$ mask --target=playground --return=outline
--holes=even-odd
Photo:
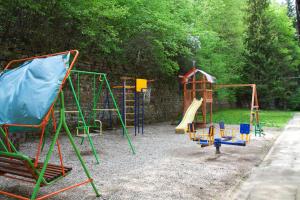
[[[205,0],[197,1],[175,0],[127,1],[111,0],[93,1],[79,0],[75,1],[63,0],[56,1],[10,0],[0,2],[0,200],[97,200],[289,200],[300,199],[300,133],[300,0]]]
[[[274,121],[280,126],[271,128],[267,127],[271,117],[280,112],[266,112],[261,116],[255,84],[215,84],[215,78],[205,72],[194,67],[181,78],[184,86],[183,95],[183,110],[181,119],[176,126],[169,123],[163,123],[145,126],[145,105],[151,101],[151,80],[127,77],[121,78],[122,85],[113,87],[121,91],[121,110],[106,74],[73,69],[79,54],[77,50],[10,61],[0,77],[0,104],[7,105],[0,113],[0,169],[1,181],[0,194],[19,199],[47,199],[57,194],[57,199],[94,199],[98,197],[105,199],[218,199],[231,194],[251,173],[263,160],[282,131],[282,127],[293,114],[292,111]],[[250,87],[252,92],[250,110],[245,110],[248,114],[236,121],[213,123],[213,89],[219,89],[224,87]],[[17,143],[13,140],[12,133],[25,135],[29,132],[34,133],[25,142]],[[80,83],[83,76],[87,76],[92,85],[83,91]],[[71,126],[69,114],[76,115],[75,127]],[[87,89],[93,95],[89,97],[84,93]],[[113,119],[119,122],[119,126],[113,126]],[[222,114],[218,116],[226,119],[226,110]],[[108,112],[108,118],[101,118],[102,114]],[[73,98],[73,108],[68,105]],[[64,192],[79,187],[71,193]],[[26,91],[32,94],[29,99]],[[235,115],[243,116],[241,111]],[[90,103],[84,106],[84,101]],[[231,115],[228,119],[234,119]],[[90,188],[85,187],[89,184]]]
[[[232,189],[242,180],[248,177],[252,170],[258,166],[271,147],[274,141],[283,130],[279,128],[268,128],[265,130],[268,136],[253,138],[246,148],[237,148],[233,146],[222,146],[222,154],[216,156],[214,147],[202,148],[189,140],[186,135],[174,134],[174,126],[170,126],[168,122],[155,125],[147,125],[145,129],[145,134],[141,137],[133,137],[133,142],[138,152],[136,155],[132,155],[125,140],[121,135],[122,130],[114,131],[107,131],[104,135],[94,137],[94,142],[100,157],[100,164],[97,165],[87,141],[81,147],[84,158],[85,159],[96,184],[101,191],[102,199],[204,199],[223,199],[224,195],[229,194]],[[62,137],[60,141],[64,153],[63,156],[67,166],[73,166],[73,170],[72,174],[61,181],[59,187],[66,186],[73,182],[84,178],[84,174],[80,173],[81,169],[75,155],[71,150],[66,137]],[[71,192],[62,193],[54,198],[56,199],[97,199],[89,186],[85,186]],[[5,180],[1,179],[0,185],[7,190],[26,195],[31,193],[32,186],[17,182],[13,180]],[[37,140],[33,140],[21,145],[21,149],[28,155],[35,156],[32,150],[37,144]],[[41,194],[47,193],[54,190],[58,186],[56,185],[41,189]],[[50,161],[55,163],[55,158]]]

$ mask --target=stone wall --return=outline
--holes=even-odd
[[[144,119],[146,124],[165,121],[170,121],[175,120],[182,110],[182,97],[177,84],[175,87],[176,82],[172,84],[163,84],[158,82],[154,82],[151,86],[151,91],[150,102],[145,102],[145,115]],[[80,85],[80,103],[85,116],[89,118],[92,109],[92,104],[94,96],[94,92],[92,88],[92,84],[88,77],[83,77],[80,78],[81,87]],[[67,84],[65,88],[65,103],[67,111],[77,110],[73,95],[68,84]],[[114,96],[118,104],[120,111],[122,110],[122,90],[118,89],[113,89]],[[97,108],[108,108],[108,105],[104,103],[107,102],[107,91],[103,90],[101,94],[100,101],[97,106]],[[109,111],[100,111],[102,112],[97,111],[97,117],[101,119],[106,126],[109,122]],[[72,126],[76,126],[78,117],[78,113],[67,113],[67,117],[68,121]],[[120,126],[115,112],[112,112],[113,122],[114,126]],[[118,85],[122,85],[120,81],[110,81],[111,87]],[[75,90],[78,93],[77,83],[76,76],[74,76],[73,81]],[[113,102],[111,98],[109,98],[110,107],[113,108]],[[112,80],[118,80],[116,77]],[[110,77],[107,79],[111,79]]]

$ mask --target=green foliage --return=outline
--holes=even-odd
[[[294,93],[289,95],[290,96],[288,100],[288,107],[294,110],[300,110],[300,106],[299,101],[300,103],[300,88],[298,88]]]
[[[192,67],[192,61],[196,60],[196,66],[215,76],[219,83],[254,83],[258,84],[259,97],[264,107],[275,105],[284,108],[291,105],[289,98],[296,90],[297,82],[286,78],[299,72],[300,53],[293,26],[293,9],[290,0],[288,7],[271,4],[266,0],[203,0],[199,1],[191,0],[91,0],[50,0],[46,1],[38,0],[0,0],[0,60],[1,64],[9,60],[24,56],[62,51],[69,49],[79,49],[81,53],[80,60],[91,65],[91,70],[102,71],[116,75],[139,76],[162,80],[164,84],[175,86],[178,74],[183,74]],[[219,91],[216,96],[219,100],[243,102],[248,94],[240,90],[234,89]]]
[[[213,113],[213,115],[214,123],[219,123],[217,122],[224,121],[226,125],[227,124],[232,124],[249,123],[250,115],[250,110],[242,109],[224,109],[226,110],[221,110]],[[294,113],[293,112],[279,111],[273,111],[261,110],[259,114],[260,118],[260,122],[265,126],[270,127],[283,127],[292,117]]]
[[[242,72],[243,78],[247,83],[256,83],[257,86],[261,104],[265,107],[272,107],[283,108],[288,100],[289,94],[294,92],[297,85],[297,83],[289,78],[298,72],[300,58],[299,55],[299,47],[295,35],[295,29],[294,29],[291,21],[286,14],[286,8],[275,4],[275,5],[270,6],[268,0],[248,0],[248,15],[247,20],[249,24],[245,43],[246,47],[245,54],[246,62]]]

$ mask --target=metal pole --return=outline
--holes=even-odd
[[[78,99],[77,99],[75,91],[73,85],[72,81],[70,77],[70,75],[68,78],[71,90],[72,90],[73,94],[77,107],[79,114],[83,123],[84,129],[87,135],[90,145],[92,149],[92,151],[96,159],[97,163],[98,165],[99,163],[99,157],[94,146],[93,141],[89,133],[88,128],[83,115]],[[83,139],[82,142],[84,141]]]
[[[121,114],[115,99],[110,86],[108,81],[106,75],[104,75],[104,79],[106,83],[106,85],[110,94],[111,97],[115,108],[117,112],[119,118],[124,131],[124,133],[127,139],[129,145],[133,154],[135,154],[135,149],[133,145],[132,144],[131,139],[129,135]]]
[[[13,143],[9,140],[10,141],[8,141],[11,147],[14,152],[18,153],[18,152]],[[5,132],[2,128],[1,126],[0,129],[1,135],[5,138],[6,137],[6,133]],[[8,150],[6,147],[5,149],[8,151]],[[2,139],[1,141],[3,142]]]
[[[61,105],[60,116],[60,120],[57,129],[50,145],[50,147],[46,156],[43,166],[41,170],[37,181],[34,188],[33,192],[31,196],[31,200],[37,199],[36,198],[40,188],[40,185],[44,177],[45,172],[47,168],[48,164],[49,161],[53,152],[54,145],[55,145],[59,135],[62,125],[64,117],[64,107],[63,98],[63,94],[61,91]]]
[[[137,94],[137,121],[138,129],[138,133],[140,133],[140,93],[136,92]]]
[[[137,94],[135,90],[134,92],[134,123],[135,133],[135,137],[137,134],[137,128],[138,124],[137,115]]]
[[[125,129],[127,125],[126,120],[126,80],[124,80],[123,83],[123,96],[122,100],[123,100],[122,108],[123,106],[122,110],[122,114],[123,120],[125,124]],[[123,137],[125,133],[124,127],[123,130]]]
[[[144,107],[145,109],[144,102],[145,98],[144,97],[144,93],[142,96],[142,120],[141,124],[142,128],[142,134],[144,134]]]

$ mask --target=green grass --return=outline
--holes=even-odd
[[[213,113],[213,119],[216,124],[220,121],[224,121],[226,125],[227,124],[232,124],[249,123],[250,111],[245,109],[224,109],[226,110],[221,110]],[[289,120],[293,116],[293,112],[287,111],[272,111],[262,110],[264,111],[260,111],[260,122],[262,122],[263,126],[274,127],[283,127]]]

